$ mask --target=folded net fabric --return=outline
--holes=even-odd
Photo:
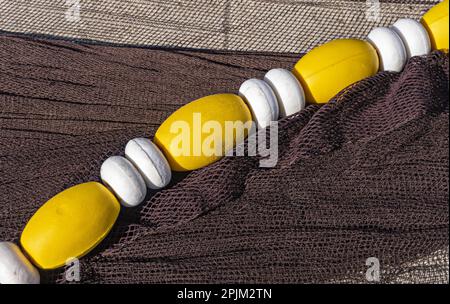
[[[400,282],[441,283],[448,282],[448,218],[449,179],[448,54],[436,52],[428,56],[410,59],[403,73],[382,73],[354,85],[323,107],[309,106],[303,112],[279,121],[279,160],[276,168],[259,168],[258,157],[228,157],[204,169],[177,176],[167,189],[149,195],[139,208],[123,210],[112,233],[92,252],[81,260],[81,282],[88,283],[200,283],[228,282],[289,283],[366,282],[366,259],[376,257],[380,262],[382,283]],[[275,67],[291,68],[300,55],[292,54],[189,51],[105,46],[2,35],[0,44],[0,240],[17,242],[25,223],[43,203],[57,193],[74,184],[98,179],[100,165],[109,155],[122,154],[126,141],[137,136],[152,137],[160,123],[180,106],[199,97],[219,92],[235,92],[245,79],[264,76],[265,71]],[[41,273],[45,282],[66,282],[62,270]]]

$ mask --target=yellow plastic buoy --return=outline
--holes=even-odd
[[[186,171],[195,170],[206,166],[218,160],[236,144],[236,134],[234,130],[243,130],[242,136],[245,138],[248,134],[248,128],[243,129],[238,126],[251,126],[252,122],[251,112],[243,100],[239,96],[232,94],[218,94],[201,98],[190,103],[180,108],[164,121],[155,134],[154,143],[160,147],[169,162],[171,168],[175,171]]]
[[[449,46],[449,1],[445,0],[432,8],[422,17],[421,22],[427,30],[429,34],[433,50],[447,50],[448,52]]]
[[[102,241],[114,225],[120,210],[120,205],[116,198],[105,186],[96,182],[89,182],[72,187],[56,195],[43,205],[28,222],[21,236],[21,245],[36,266],[42,269],[55,269],[64,265],[72,258],[79,258],[86,254]]]
[[[372,76],[377,73],[379,66],[379,60],[376,49],[368,42],[354,39],[339,39],[327,43],[314,49],[301,58],[294,67],[294,75],[298,78],[302,85],[305,92],[306,100],[309,103],[321,104],[326,103],[338,93],[345,88],[350,85],[365,78]]]

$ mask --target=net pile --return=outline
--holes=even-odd
[[[384,72],[350,87],[324,107],[310,106],[300,113],[279,121],[279,160],[276,168],[260,168],[258,157],[228,157],[206,168],[186,174],[178,174],[167,189],[149,195],[140,208],[123,209],[114,229],[101,245],[81,260],[81,282],[88,283],[241,283],[287,283],[366,282],[366,260],[373,256],[380,261],[382,283],[401,282],[448,283],[449,147],[448,54],[436,52],[428,56],[413,58],[401,74]],[[110,155],[120,155],[127,141],[136,136],[152,137],[160,123],[180,106],[199,97],[220,92],[235,92],[245,79],[263,76],[266,71],[275,67],[291,68],[300,55],[289,54],[188,51],[115,47],[1,35],[0,40],[0,219],[0,240],[17,242],[25,223],[43,203],[57,193],[74,184],[98,179],[100,164]],[[65,283],[63,270],[42,273],[44,283]]]

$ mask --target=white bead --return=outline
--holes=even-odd
[[[280,115],[281,118],[291,115],[300,111],[305,108],[305,96],[304,91],[300,83],[296,77],[289,71],[284,69],[272,69],[265,75],[264,79],[271,87],[277,97]]]
[[[405,18],[397,21],[391,28],[399,35],[403,42],[407,52],[407,57],[410,58],[414,56],[420,56],[425,55],[430,53],[431,49],[431,44],[429,36],[427,30],[423,27],[421,23],[415,20]]]
[[[171,168],[166,158],[157,146],[151,141],[145,138],[135,138],[128,142],[125,148],[125,155],[135,166],[139,171],[144,179],[148,188],[153,189],[160,189],[166,186],[171,181]]]
[[[40,284],[40,276],[38,271],[24,255],[18,246],[12,243],[8,242],[0,242],[0,284]]]
[[[249,79],[242,84],[239,90],[239,95],[245,100],[251,111],[253,119],[257,124],[259,128],[264,128],[268,126],[271,121],[277,121],[279,114],[279,110],[277,100],[275,94],[269,85],[265,82],[261,80],[257,79]]]
[[[400,37],[392,30],[388,28],[383,27],[379,27],[372,30],[368,35],[368,39],[374,46],[377,49],[380,61],[380,70],[382,71],[401,72],[407,60],[407,56],[405,47]]]
[[[119,156],[112,156],[103,163],[101,167],[100,173],[103,183],[111,189],[125,207],[134,207],[140,204],[144,199],[146,195],[146,187],[144,179],[130,161],[123,157]]]

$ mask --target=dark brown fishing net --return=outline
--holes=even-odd
[[[174,182],[165,190],[150,194],[141,207],[123,210],[113,231],[101,245],[81,260],[81,282],[97,283],[228,282],[303,283],[347,282],[366,282],[366,259],[376,257],[380,262],[382,283],[401,282],[448,283],[449,174],[448,55],[436,52],[428,56],[413,58],[402,73],[381,73],[346,90],[324,107],[310,106],[300,113],[279,121],[279,162],[275,168],[259,168],[257,157],[230,157],[196,172],[175,176]],[[126,141],[137,136],[152,137],[160,123],[181,105],[205,95],[222,92],[235,92],[244,80],[251,77],[262,77],[267,70],[277,67],[291,68],[300,55],[186,51],[109,47],[45,40],[34,40],[2,35],[0,43],[0,240],[17,242],[25,223],[43,203],[57,193],[75,184],[98,179],[100,165],[109,155],[122,154]],[[42,273],[43,282],[65,282],[63,270]]]

